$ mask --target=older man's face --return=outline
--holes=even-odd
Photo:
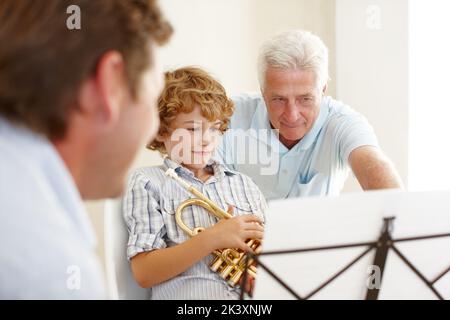
[[[280,140],[287,148],[291,148],[304,137],[307,132],[311,129],[319,113],[324,88],[318,88],[315,74],[311,71],[295,69],[289,70],[269,67],[266,72],[265,87],[261,89],[266,104],[270,122],[274,128],[279,130]]]

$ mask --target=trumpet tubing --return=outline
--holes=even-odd
[[[205,229],[200,226],[192,230],[183,222],[182,213],[185,208],[192,205],[197,205],[202,207],[210,214],[212,214],[220,219],[228,219],[233,217],[231,214],[225,211],[195,188],[179,177],[173,169],[168,169],[165,174],[180,183],[184,188],[197,197],[185,200],[177,207],[175,215],[176,222],[185,233],[192,237]],[[247,259],[246,254],[242,249],[229,249],[215,250],[213,253],[215,257],[210,265],[211,270],[218,273],[229,285],[234,286],[239,282],[243,275],[246,268],[245,264]],[[257,255],[261,250],[261,242],[255,239],[249,239],[246,243]],[[248,266],[247,271],[250,276],[256,278],[256,267],[253,265],[254,259],[248,259]]]

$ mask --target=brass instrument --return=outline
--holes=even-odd
[[[192,237],[206,229],[201,227],[197,227],[192,230],[186,225],[182,219],[182,213],[185,208],[191,205],[197,205],[203,207],[209,213],[214,215],[220,219],[228,219],[233,217],[230,213],[226,212],[204,195],[198,190],[178,176],[174,169],[168,169],[165,174],[175,180],[196,197],[184,201],[177,207],[175,215],[176,222],[185,233]],[[229,285],[234,286],[239,282],[245,271],[246,253],[240,249],[222,249],[213,251],[215,257],[210,266],[213,271],[218,272],[221,277],[226,280]],[[261,241],[254,239],[247,240],[247,245],[257,254],[261,252]],[[254,259],[248,259],[248,266],[247,271],[250,276],[256,279],[256,267],[253,265]]]

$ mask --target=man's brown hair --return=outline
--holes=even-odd
[[[151,46],[156,43],[160,45],[166,42],[172,33],[171,25],[163,18],[155,0],[40,0],[36,1],[22,0],[0,0],[0,115],[13,122],[24,125],[51,138],[62,138],[65,133],[70,109],[76,102],[78,88],[84,80],[95,73],[98,61],[105,52],[115,49],[124,56],[125,70],[131,91],[135,95],[143,71],[153,64]],[[70,30],[65,24],[70,15],[66,12],[70,5],[77,5],[81,12],[81,29]]]
[[[159,136],[166,136],[171,134],[171,124],[178,114],[183,113],[190,113],[198,105],[201,109],[202,115],[211,122],[218,120],[222,122],[219,129],[222,133],[226,131],[231,117],[234,111],[234,103],[229,99],[223,86],[215,79],[205,71],[197,67],[185,67],[171,71],[165,72],[165,86],[161,95],[158,101],[158,108],[160,120]],[[147,147],[151,150],[157,150],[162,153],[166,153],[164,143],[154,140]]]

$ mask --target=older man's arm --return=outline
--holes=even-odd
[[[382,189],[403,188],[403,183],[399,175],[391,161],[387,158],[379,148],[368,146],[363,146],[358,148],[357,148],[350,153],[349,159],[349,163],[357,179],[364,190]]]

